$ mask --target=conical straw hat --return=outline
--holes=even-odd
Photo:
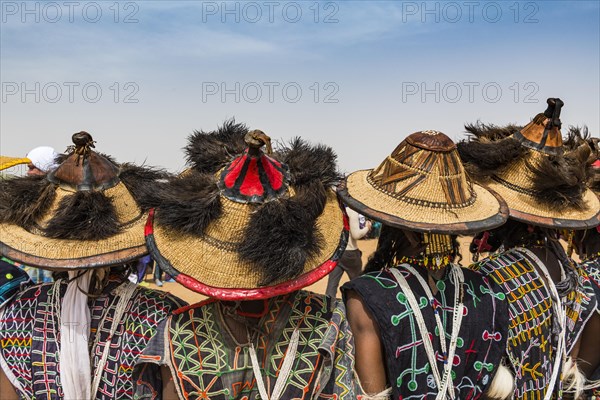
[[[359,171],[350,174],[338,192],[346,204],[360,213],[388,225],[423,232],[454,234],[465,234],[481,231],[502,225],[506,221],[507,213],[506,206],[499,196],[471,182],[464,169],[458,155],[455,145],[449,137],[439,131],[421,131],[408,136],[376,169]]]
[[[248,131],[244,126],[230,121],[217,131],[209,133],[198,132],[191,138],[188,153],[192,167],[172,182],[160,208],[150,215],[146,231],[147,243],[153,257],[164,270],[189,289],[221,300],[243,300],[262,299],[291,292],[311,284],[327,275],[335,266],[346,245],[348,233],[342,210],[331,186],[337,178],[334,155],[331,149],[321,146],[311,146],[300,140],[294,141],[289,147],[267,155],[261,148],[266,145],[266,152],[270,153],[270,138],[260,131]]]
[[[74,146],[70,147],[70,154],[57,169],[45,176],[12,178],[0,181],[0,251],[3,256],[27,265],[50,269],[76,269],[108,266],[128,262],[147,254],[144,237],[144,228],[147,218],[149,206],[153,205],[150,199],[157,186],[156,179],[165,175],[158,172],[129,164],[118,165],[110,159],[92,150],[94,142],[88,133],[82,132],[73,135]]]
[[[467,168],[479,182],[498,193],[508,204],[511,218],[537,226],[565,229],[584,229],[596,226],[600,223],[600,204],[597,197],[586,187],[585,174],[587,155],[580,152],[565,151],[560,131],[560,110],[564,103],[560,99],[550,98],[546,111],[535,116],[531,122],[523,128],[501,139],[495,133],[498,128],[481,124],[467,126],[467,130],[475,136],[472,140],[459,143],[458,147],[461,157]]]

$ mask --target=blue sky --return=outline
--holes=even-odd
[[[69,6],[62,2],[1,2],[0,77],[2,82],[0,154],[20,156],[36,145],[47,144],[64,151],[73,132],[87,129],[97,141],[97,148],[123,161],[145,162],[178,171],[184,166],[182,148],[193,129],[211,130],[230,116],[264,131],[274,139],[286,140],[298,135],[334,146],[344,171],[375,167],[408,133],[434,128],[460,139],[464,122],[525,123],[544,108],[546,97],[560,97],[567,103],[563,111],[564,124],[587,124],[597,137],[600,127],[600,9],[598,1],[449,2],[393,1],[202,2],[198,1],[76,2]]]

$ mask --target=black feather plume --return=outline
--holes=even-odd
[[[272,201],[259,208],[252,216],[246,230],[245,236],[239,248],[240,257],[257,265],[260,269],[262,277],[260,285],[265,286],[280,281],[295,278],[303,272],[305,264],[313,257],[318,254],[323,245],[324,239],[317,229],[316,222],[317,217],[322,213],[326,200],[326,194],[325,189],[320,181],[313,181],[297,189],[296,195],[290,198]]]
[[[222,212],[219,190],[213,174],[201,173],[191,169],[190,172],[180,177],[173,178],[167,187],[168,190],[162,191],[161,207],[157,213],[157,222],[166,226],[191,234],[202,235],[208,224],[220,216]]]
[[[484,179],[497,172],[525,154],[528,150],[516,140],[509,137],[522,127],[512,124],[501,126],[486,124],[479,121],[474,124],[466,124],[465,129],[470,135],[469,139],[457,143],[457,149],[467,171],[472,176],[480,179]]]
[[[462,141],[457,144],[457,149],[466,169],[471,176],[482,178],[489,177],[491,174],[496,173],[521,157],[526,154],[529,150],[523,146],[515,139],[508,137],[506,138],[492,142],[479,140],[476,138],[469,141]]]
[[[588,145],[584,144],[562,156],[550,156],[541,158],[539,162],[535,165],[528,163],[528,167],[533,171],[533,189],[536,198],[541,204],[545,204],[559,210],[567,207],[584,208],[583,195],[586,189],[586,164],[591,151]]]
[[[284,146],[280,148],[275,156],[289,167],[291,173],[293,184],[299,186],[318,180],[322,183],[324,187],[329,187],[337,185],[342,178],[336,168],[337,156],[332,148],[321,144],[312,146],[300,138],[296,137],[290,142],[289,146]]]
[[[504,126],[500,126],[492,124],[486,124],[479,121],[474,124],[465,124],[465,130],[475,138],[481,141],[497,141],[508,137],[522,129],[522,127],[514,124],[509,124]]]
[[[35,176],[31,177],[21,177],[6,179],[0,179],[0,222],[15,224],[27,229],[31,228],[37,220],[43,216],[51,205],[55,195],[55,189],[54,184],[50,183],[44,176]]]
[[[71,195],[67,196],[60,201],[57,212],[49,221],[44,231],[45,235],[49,237],[61,239],[88,240],[98,240],[105,239],[119,233],[120,230],[118,218],[114,207],[110,199],[101,192],[91,191],[79,191]]]
[[[585,142],[589,140],[589,132],[587,126],[582,127],[574,126],[570,126],[568,130],[566,138],[563,138],[563,144],[566,150],[573,150]]]
[[[162,192],[167,189],[166,184],[168,179],[173,178],[166,170],[140,166],[128,163],[121,164],[121,172],[119,176],[120,180],[124,183],[142,210],[145,211],[151,208],[160,206],[162,201],[163,196]]]
[[[196,131],[188,138],[189,143],[185,148],[188,163],[199,172],[206,173],[214,173],[223,167],[235,157],[241,154],[247,148],[244,137],[248,131],[247,125],[235,122],[235,119],[230,119],[215,131],[210,132]]]

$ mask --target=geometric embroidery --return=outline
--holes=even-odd
[[[596,299],[600,299],[600,257],[594,257],[594,258],[587,260],[578,266],[583,270],[584,270],[588,277],[590,282],[590,285],[594,291]],[[596,304],[596,311],[600,314],[600,300]]]
[[[392,399],[422,399],[435,398],[438,391],[415,317],[405,294],[390,271],[382,270],[363,275],[345,284],[342,291],[353,290],[358,294],[378,325],[382,344],[385,350],[388,383],[392,386]],[[465,280],[462,285],[463,317],[458,336],[451,374],[456,399],[479,399],[491,382],[506,347],[508,313],[504,295],[496,285],[478,274],[468,270],[463,270]],[[440,371],[444,369],[445,360],[441,351],[440,332],[436,325],[434,308],[438,312],[445,332],[446,343],[450,342],[454,310],[454,285],[449,273],[436,283],[437,290],[432,304],[414,275],[402,265],[395,267],[406,279],[415,297],[428,330]],[[418,272],[423,267],[413,266]]]
[[[563,299],[563,304],[565,308],[567,318],[566,329],[567,353],[569,354],[584,329],[587,322],[597,308],[598,304],[594,288],[594,283],[588,275],[583,265],[577,265],[575,268],[577,279],[577,287],[569,292],[565,299]]]
[[[133,398],[133,385],[132,376],[133,368],[139,356],[155,333],[159,323],[169,315],[171,311],[181,307],[186,304],[167,292],[151,290],[138,286],[127,304],[122,320],[115,332],[109,345],[110,349],[109,353],[100,382],[96,399],[114,399]],[[92,320],[92,335],[99,336],[98,345],[90,350],[92,365],[98,365],[102,356],[102,352],[109,337],[110,329],[115,311],[115,307],[108,308],[110,303],[117,304],[108,296],[103,296],[95,301],[91,308]],[[98,324],[104,312],[108,313],[104,325],[99,327]]]
[[[66,292],[67,284],[62,280],[55,283],[37,285],[22,291],[4,311],[0,321],[0,350],[8,366],[22,388],[21,397],[28,398],[59,399],[63,397],[59,371],[59,353],[60,333],[58,316],[54,313],[54,289],[61,299]],[[185,303],[167,293],[137,287],[127,305],[121,321],[110,343],[108,359],[102,374],[96,399],[133,398],[132,368],[137,359],[156,330],[158,323],[168,315],[172,309],[180,308]],[[92,322],[90,330],[90,352],[92,371],[94,373],[109,333],[115,310],[114,290],[118,285],[130,283],[117,276],[112,275],[109,282],[102,295],[89,301]],[[104,326],[98,325],[106,313]],[[93,347],[97,335],[99,335],[98,346]]]
[[[345,318],[343,304],[332,304],[331,298],[303,291],[268,299],[267,312],[255,326],[260,327],[253,340],[262,377],[268,392],[272,393],[293,333],[296,328],[299,334],[298,348],[291,372],[284,386],[281,399],[332,399],[355,400],[357,396],[354,390],[352,373],[353,357],[346,354],[352,350],[352,341]],[[134,377],[136,385],[135,399],[155,399],[157,394],[146,388],[146,376],[151,378],[158,373],[158,366],[167,364],[171,368],[179,397],[187,399],[233,399],[256,400],[260,399],[248,347],[246,343],[236,343],[224,321],[219,301],[210,301],[178,311],[166,320],[140,358]],[[168,360],[162,357],[169,353]],[[334,376],[333,383],[329,376]]]
[[[600,296],[600,257],[596,256],[587,260],[578,266],[585,271],[589,279],[591,288],[594,292],[594,297],[597,299],[595,312],[600,313]],[[586,393],[589,399],[600,399],[600,387],[597,388]],[[595,381],[600,380],[600,366],[587,378],[591,381]]]
[[[502,253],[493,255],[467,267],[494,280],[501,288],[506,295],[509,305],[509,332],[507,353],[516,374],[515,379],[516,386],[515,399],[542,399],[550,382],[553,364],[552,327],[552,301],[543,281],[531,261],[515,248]]]
[[[177,382],[185,398],[244,398],[253,399],[259,396],[247,346],[232,343],[225,345],[226,341],[234,339],[222,334],[226,329],[221,323],[219,303],[214,302],[201,307],[191,309],[173,318],[169,332],[169,338],[172,348],[172,362],[179,378]],[[319,346],[327,328],[331,313],[328,309],[328,299],[322,296],[310,295],[278,296],[270,300],[269,311],[257,325],[263,327],[264,334],[260,334],[255,345],[265,385],[272,388],[275,381],[294,329],[298,327],[300,335],[298,350],[293,369],[286,383],[282,398],[312,398],[316,374],[322,361]]]
[[[31,353],[33,329],[35,313],[37,306],[37,299],[40,293],[40,287],[38,286],[26,290],[20,293],[10,305],[4,310],[0,319],[0,349],[2,352],[2,356],[10,368],[12,373],[23,389],[23,392],[18,393],[21,397],[30,399],[34,398],[32,383],[32,374],[30,357]],[[50,357],[51,355],[51,349],[47,349]]]

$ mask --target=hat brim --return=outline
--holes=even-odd
[[[307,262],[302,273],[297,278],[267,286],[259,286],[261,276],[259,268],[241,258],[235,248],[221,246],[212,238],[183,233],[157,224],[154,220],[154,209],[150,214],[146,228],[146,242],[151,255],[159,265],[164,270],[178,282],[193,291],[222,300],[257,300],[293,292],[320,280],[334,269],[346,246],[348,238],[348,224],[347,219],[335,195],[332,191],[328,196],[324,210],[316,222],[317,229],[323,240],[320,253]],[[226,220],[220,220],[222,226],[229,226]],[[161,213],[159,208],[156,212]]]
[[[104,240],[82,241],[77,240],[48,238],[28,231],[19,226],[11,224],[0,224],[0,254],[12,260],[31,266],[52,270],[65,269],[70,270],[96,268],[122,264],[138,259],[148,253],[144,238],[144,228],[147,218],[147,213],[143,213],[138,219],[127,226],[119,233]]]
[[[541,203],[532,196],[512,189],[501,182],[490,180],[487,186],[496,192],[505,200],[508,205],[510,214],[510,218],[523,222],[537,226],[551,228],[576,230],[594,228],[600,224],[600,202],[598,198],[591,190],[587,189],[583,196],[584,209],[578,209],[573,208],[560,210]]]
[[[27,158],[10,157],[4,156],[0,156],[0,171],[19,165],[31,163],[31,160]]]
[[[473,188],[476,198],[471,204],[460,208],[445,209],[409,203],[403,201],[373,186],[367,179],[372,170],[362,170],[350,174],[338,189],[338,194],[349,207],[370,218],[393,227],[427,233],[454,234],[470,234],[494,228],[500,226],[506,222],[508,215],[508,208],[506,204],[498,194],[479,185],[473,183]]]

